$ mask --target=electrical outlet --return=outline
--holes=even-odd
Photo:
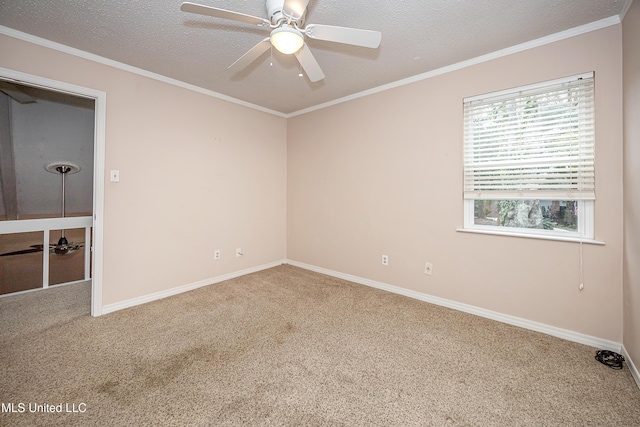
[[[214,253],[214,259],[217,260],[221,259],[221,252],[220,250],[216,250]]]
[[[429,263],[430,262],[425,262],[424,274],[429,275],[431,276],[433,272],[433,264]]]
[[[236,251],[236,257],[240,257],[244,255],[241,248],[237,248]]]
[[[389,259],[388,255],[382,255],[382,265],[387,266],[389,265]]]

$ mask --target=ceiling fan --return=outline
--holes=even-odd
[[[69,162],[54,162],[45,165],[45,169],[52,173],[59,173],[62,177],[62,218],[65,218],[65,179],[67,174],[73,174],[80,171],[80,166]],[[79,249],[85,245],[82,243],[78,243],[68,242],[65,236],[65,232],[64,228],[61,232],[61,236],[56,244],[50,244],[49,249],[50,253],[58,255],[66,255]],[[44,245],[38,244],[36,245],[32,245],[27,249],[19,250],[0,254],[0,257],[26,254],[30,253],[41,252],[44,250]]]
[[[262,40],[227,68],[237,71],[242,70],[273,46],[282,53],[295,55],[311,82],[317,82],[326,77],[304,40],[306,38],[334,42],[369,48],[377,48],[381,41],[381,33],[377,31],[317,24],[305,24],[305,17],[308,0],[266,0],[266,7],[268,19],[227,10],[188,2],[182,3],[181,11],[233,20],[256,25],[270,30],[270,36]]]

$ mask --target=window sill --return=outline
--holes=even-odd
[[[481,229],[473,229],[457,228],[456,231],[461,232],[479,234],[486,234],[503,236],[549,240],[581,243],[600,245],[605,245],[605,242],[592,239],[582,239],[575,237],[570,237],[556,236],[537,234],[532,234],[517,232],[498,231]]]

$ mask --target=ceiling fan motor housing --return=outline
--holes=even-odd
[[[277,25],[278,22],[282,20],[286,21],[288,19],[283,12],[284,0],[266,0],[266,6],[267,14],[268,18],[273,25]],[[301,18],[295,21],[300,28],[304,23],[304,18],[306,14],[306,9]]]

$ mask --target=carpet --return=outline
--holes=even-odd
[[[627,367],[616,372],[593,359],[597,349],[287,265],[283,265],[93,319],[89,314],[90,290],[88,284],[72,285],[0,299],[0,367],[1,425],[6,426],[117,426],[134,425],[157,426],[480,426],[640,426],[640,392]]]

